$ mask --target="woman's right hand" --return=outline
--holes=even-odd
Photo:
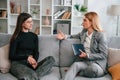
[[[56,37],[58,37],[56,38],[60,40],[65,39],[65,35],[62,31],[58,31],[58,33]]]
[[[36,65],[38,65],[36,60],[31,56],[29,56],[28,59],[29,64],[31,64],[34,69],[38,66]]]

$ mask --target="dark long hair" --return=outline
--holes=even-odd
[[[24,22],[25,21],[29,18],[32,17],[30,14],[26,13],[21,13],[18,17],[17,19],[16,28],[11,38],[11,42],[10,40],[11,43],[18,35],[22,29],[22,25]]]

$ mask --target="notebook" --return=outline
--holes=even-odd
[[[85,52],[85,49],[83,44],[73,44],[72,46],[74,54],[75,55],[80,55],[81,53],[80,49],[81,50],[84,52]]]

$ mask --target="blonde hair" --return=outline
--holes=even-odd
[[[104,30],[101,28],[98,14],[95,12],[89,12],[84,15],[92,24],[92,28],[97,31],[100,32]]]

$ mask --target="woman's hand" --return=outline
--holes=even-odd
[[[81,50],[80,49],[81,54],[78,56],[81,58],[86,58],[87,56],[87,54]]]
[[[36,60],[31,56],[29,56],[28,59],[29,64],[31,64],[34,69],[38,66],[36,65],[38,65]]]
[[[60,40],[65,39],[65,35],[62,31],[58,31],[58,33],[56,37],[58,37],[56,38]]]

